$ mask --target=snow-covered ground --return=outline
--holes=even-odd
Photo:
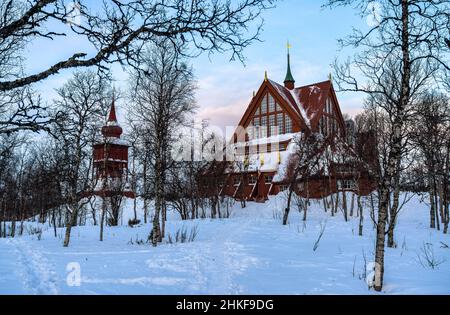
[[[366,268],[373,258],[374,242],[374,231],[370,216],[366,213],[363,237],[358,236],[358,217],[351,218],[350,222],[345,223],[342,214],[332,217],[317,202],[311,205],[306,223],[302,221],[302,216],[294,209],[291,214],[289,226],[281,226],[281,220],[284,200],[281,195],[264,204],[249,203],[247,209],[241,209],[239,202],[234,205],[231,218],[219,220],[208,219],[182,222],[175,213],[170,215],[167,228],[172,235],[183,226],[188,230],[196,227],[199,233],[194,242],[181,244],[163,244],[154,249],[148,244],[139,245],[136,240],[146,240],[151,225],[143,225],[133,228],[126,226],[105,229],[105,242],[99,242],[99,226],[76,227],[73,231],[69,249],[61,247],[64,229],[57,230],[58,238],[53,237],[53,229],[45,226],[40,240],[36,234],[0,240],[0,294],[253,294],[374,294],[363,279]],[[397,249],[387,249],[384,294],[450,294],[450,249],[444,245],[450,245],[450,237],[428,228],[428,210],[426,204],[421,204],[418,197],[414,197],[405,207],[399,218],[396,231]],[[428,267],[424,261],[424,248],[440,264],[435,268]],[[323,225],[325,230],[316,250],[312,250]],[[128,202],[123,223],[131,214],[131,201]],[[75,281],[79,266],[81,284]]]

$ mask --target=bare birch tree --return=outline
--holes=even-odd
[[[155,211],[153,218],[153,227],[149,236],[154,247],[162,238],[160,221],[162,212],[165,207],[166,200],[165,195],[165,184],[168,173],[173,164],[171,157],[171,147],[174,141],[174,132],[181,126],[186,125],[186,118],[195,108],[194,92],[195,88],[192,71],[184,62],[168,42],[164,41],[149,47],[146,53],[145,64],[142,70],[136,70],[131,75],[132,82],[130,95],[133,103],[133,116],[135,121],[152,133],[144,134],[148,141],[145,145],[147,150],[153,153],[150,163],[154,181]]]
[[[373,22],[368,31],[355,30],[352,35],[342,41],[342,45],[354,47],[358,50],[355,56],[343,65],[336,64],[335,69],[337,81],[340,90],[363,92],[369,95],[376,95],[383,98],[382,108],[388,113],[391,126],[390,130],[387,160],[386,167],[378,180],[379,202],[377,226],[377,237],[375,255],[375,271],[374,288],[377,292],[383,289],[384,261],[384,253],[387,217],[391,190],[396,183],[396,179],[399,175],[399,167],[402,156],[402,143],[408,107],[416,97],[440,70],[449,72],[448,59],[448,47],[444,40],[448,36],[449,8],[449,0],[426,1],[422,0],[378,1],[380,8],[375,11],[369,0],[329,0],[328,5],[332,7],[346,5],[354,5],[363,17],[374,16]],[[355,68],[363,76],[362,80],[357,79],[354,72]]]

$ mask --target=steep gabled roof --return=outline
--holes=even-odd
[[[110,108],[110,112],[108,118],[108,122],[117,122],[116,112],[115,107],[115,100],[113,97],[112,103]]]
[[[280,105],[284,106],[286,110],[294,120],[301,120],[301,117],[299,115],[299,110],[294,107],[293,103],[293,99],[286,99],[282,90],[278,90],[277,83],[269,80],[264,80],[258,91],[251,101],[240,121],[239,126],[247,127],[250,120],[251,116],[256,110],[261,100],[264,96],[267,89],[275,97]],[[283,86],[278,85],[279,87]]]
[[[252,113],[254,112],[265,92],[267,88],[280,103],[280,100],[293,118],[309,129],[315,129],[324,111],[327,99],[331,97],[336,105],[336,110],[338,118],[342,124],[344,123],[337,99],[333,87],[332,82],[329,80],[295,88],[291,90],[273,80],[267,79],[262,84],[259,89],[257,94],[253,98],[251,102],[238,125],[241,126],[247,126]]]

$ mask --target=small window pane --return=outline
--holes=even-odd
[[[268,117],[265,116],[261,117],[261,126],[267,126],[267,118]]]
[[[267,184],[271,184],[273,181],[273,176],[269,175],[266,175],[265,178],[265,183]]]

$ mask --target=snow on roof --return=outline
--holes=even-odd
[[[250,152],[248,156],[248,165],[246,169],[247,172],[280,172],[280,168],[285,168],[292,154],[295,154],[296,143],[292,140],[284,151],[277,150],[273,152],[255,153]],[[288,141],[293,139],[301,133],[291,133],[282,135],[253,140],[254,141],[236,143],[233,149],[241,148],[247,146],[258,145]],[[243,156],[238,157],[241,159],[238,163],[234,163],[229,172],[234,172],[238,173],[243,171],[245,157]]]
[[[255,139],[245,142],[239,142],[235,144],[235,147],[238,148],[249,146],[261,145],[284,142],[292,140],[295,135],[295,133],[290,133],[286,134],[277,135],[269,137]]]
[[[298,107],[302,117],[309,129],[311,129],[311,124],[310,119],[307,114],[305,108],[305,106],[301,101],[298,94],[294,91],[296,90],[289,90],[289,91],[292,96]]]
[[[111,121],[109,120],[106,122],[106,126],[119,126],[118,122],[116,121]]]
[[[312,122],[317,116],[317,115],[324,106],[331,86],[331,81],[326,81],[296,88],[291,90],[281,85],[274,81],[268,80],[269,82],[283,98],[289,106],[295,110],[295,112],[299,114],[309,129],[311,128]]]
[[[116,145],[129,146],[128,142],[119,138],[113,137],[105,137],[101,142],[97,143],[97,145],[102,144],[106,144],[104,143]]]

